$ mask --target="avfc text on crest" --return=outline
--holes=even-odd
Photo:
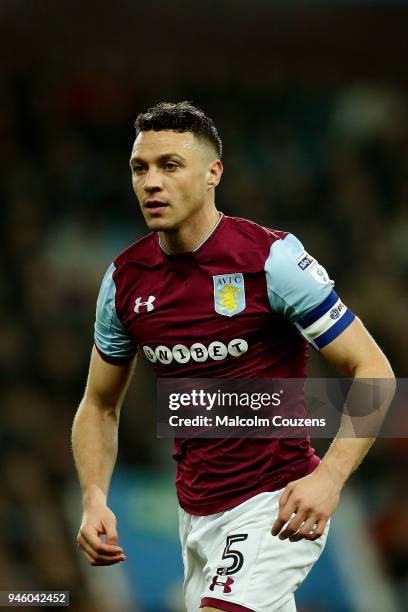
[[[230,317],[243,311],[246,307],[245,294],[245,290],[243,273],[232,273],[230,274],[226,274],[213,276],[214,292],[214,303],[215,311],[219,314]]]

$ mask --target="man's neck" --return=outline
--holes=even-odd
[[[194,218],[190,219],[188,223],[183,224],[183,226],[174,231],[163,231],[159,232],[160,238],[160,243],[163,249],[168,253],[173,253],[192,252],[206,240],[219,222],[221,214],[215,207]]]

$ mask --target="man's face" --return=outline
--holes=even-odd
[[[194,216],[208,201],[211,159],[211,152],[205,142],[198,138],[191,132],[157,131],[149,130],[138,135],[134,144],[130,161],[133,187],[149,229],[159,231],[173,230],[179,228],[184,221]]]

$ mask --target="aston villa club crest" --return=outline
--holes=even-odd
[[[214,290],[214,303],[215,311],[222,315],[230,317],[243,311],[246,306],[245,295],[244,278],[242,273],[233,273],[231,274],[226,274],[213,276]]]

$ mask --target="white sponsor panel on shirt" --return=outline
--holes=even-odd
[[[192,360],[198,363],[204,362],[210,359],[216,361],[220,361],[225,359],[229,356],[238,358],[248,351],[248,342],[241,338],[231,339],[228,343],[217,341],[212,341],[207,348],[204,344],[197,342],[188,347],[183,344],[177,344],[172,347],[168,347],[164,345],[160,345],[154,349],[147,345],[143,346],[143,350],[148,360],[155,364],[158,360],[161,364],[168,365],[174,361],[181,364],[184,364]]]

